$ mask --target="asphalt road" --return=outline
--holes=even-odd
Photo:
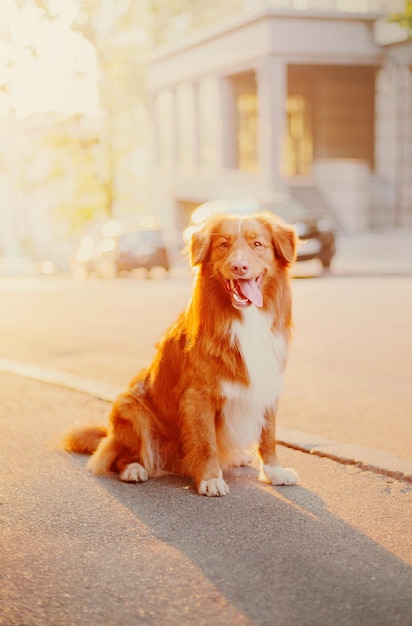
[[[364,446],[412,461],[412,386],[410,382],[412,367],[412,334],[411,329],[412,277],[335,277],[295,280],[293,284],[295,331],[287,370],[285,390],[280,405],[279,425],[345,443]],[[123,389],[139,368],[148,364],[153,355],[156,342],[186,304],[190,289],[190,279],[184,277],[163,281],[127,280],[74,283],[63,278],[46,281],[0,281],[0,357],[53,368],[105,383],[116,389]]]
[[[85,471],[85,458],[49,449],[48,444],[75,421],[106,421],[109,404],[91,396],[4,372],[0,373],[0,624],[22,626],[212,625],[300,626],[313,625],[410,626],[412,622],[412,484],[282,447],[279,452],[283,463],[298,470],[300,486],[276,488],[259,483],[252,467],[228,472],[229,496],[213,500],[196,495],[189,480],[169,476],[139,485],[122,484],[114,479],[100,479]],[[343,436],[363,444],[384,447],[399,456],[410,455],[410,347],[409,314],[412,295],[407,279],[325,279],[294,282],[296,328],[281,416],[282,424],[336,438]],[[153,344],[187,299],[189,284],[183,278],[160,282],[118,281],[112,284],[91,283],[41,282],[38,290],[30,283],[0,283],[0,357],[48,366],[120,387],[153,352]],[[375,417],[369,421],[367,407]]]
[[[283,462],[297,469],[302,482],[296,487],[276,488],[259,483],[252,468],[234,469],[227,477],[231,492],[226,498],[212,499],[196,495],[190,482],[178,477],[166,477],[135,486],[93,476],[85,470],[85,458],[47,449],[47,443],[65,429],[74,417],[82,421],[106,419],[107,403],[74,392],[9,375],[0,376],[2,453],[0,459],[1,520],[0,575],[0,624],[22,626],[181,625],[356,625],[369,626],[410,625],[412,617],[411,485],[284,448],[279,451]]]

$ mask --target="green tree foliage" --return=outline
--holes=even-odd
[[[60,189],[59,202],[54,203],[50,210],[51,216],[57,224],[66,225],[63,229],[63,234],[69,237],[81,234],[86,224],[105,219],[105,191],[101,183],[101,178],[99,174],[99,154],[101,147],[98,135],[89,125],[85,124],[81,116],[76,116],[62,122],[49,134],[42,137],[41,148],[53,155],[49,168],[45,170],[43,185],[49,184]]]
[[[223,2],[220,0],[152,0],[149,2],[153,23],[153,34],[156,45],[162,44],[169,41],[177,40],[183,34],[193,33],[217,22],[232,16],[242,11],[243,5],[242,0],[227,0]]]
[[[409,38],[412,38],[412,0],[404,0],[404,10],[401,12],[394,13],[389,16],[388,21],[392,23],[398,24],[401,28],[406,29]]]
[[[136,175],[132,185],[129,177],[123,172],[132,170],[137,147],[147,146],[148,119],[144,101],[144,60],[150,45],[150,24],[148,20],[147,5],[146,1],[126,0],[82,0],[79,4],[79,14],[74,27],[93,45],[97,55],[99,74],[99,89],[102,118],[100,140],[104,156],[104,165],[101,170],[101,180],[105,195],[105,207],[109,215],[129,213],[145,209],[147,205],[146,181]]]
[[[0,146],[0,161],[9,167],[16,201],[24,195],[26,205],[47,207],[58,236],[69,237],[88,229],[90,224],[108,217],[122,218],[150,210],[149,182],[150,104],[146,102],[145,83],[145,69],[149,55],[156,46],[178,42],[203,28],[234,15],[242,10],[243,0],[117,0],[71,0],[78,12],[71,27],[92,45],[95,52],[99,79],[99,102],[101,111],[98,125],[81,115],[68,119],[56,114],[37,114],[36,141],[26,132],[31,123],[26,120],[14,120],[20,135],[26,137],[19,152],[19,176],[13,176],[13,157],[4,155]],[[32,63],[34,74],[39,56],[39,41],[15,42],[7,29],[0,25],[0,102],[13,114],[13,66],[22,55]],[[63,4],[58,0],[15,0],[19,12],[38,16],[50,22],[58,21]]]
[[[150,113],[145,96],[145,68],[148,55],[156,45],[177,39],[183,30],[187,34],[234,13],[241,8],[242,0],[228,0],[224,3],[214,0],[104,0],[79,0],[79,15],[75,26],[92,44],[97,53],[100,75],[99,85],[103,119],[101,139],[106,161],[102,183],[106,197],[105,205],[108,214],[113,215],[147,211],[150,204],[147,174],[143,171],[148,159]]]

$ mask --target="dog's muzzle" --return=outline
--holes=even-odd
[[[262,274],[258,277],[253,279],[225,279],[225,286],[227,291],[231,294],[234,306],[241,308],[246,307],[252,304],[260,308],[263,306],[263,295],[261,290]]]

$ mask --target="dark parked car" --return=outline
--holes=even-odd
[[[200,205],[192,214],[189,226],[185,230],[183,234],[185,241],[189,240],[191,233],[195,230],[211,215],[219,213],[244,215],[251,214],[261,211],[270,211],[277,215],[287,223],[293,225],[303,243],[298,249],[297,261],[303,261],[317,259],[322,263],[323,268],[329,268],[336,251],[334,230],[330,218],[321,213],[311,211],[285,194],[279,194],[268,200],[260,201],[255,198],[223,199],[210,201]]]
[[[156,228],[138,228],[140,229],[126,230],[119,233],[115,236],[105,237],[97,242],[88,236],[84,237],[76,251],[73,263],[73,274],[77,277],[86,277],[91,274],[96,274],[102,277],[114,277],[123,272],[130,272],[134,270],[143,268],[149,271],[154,268],[160,267],[169,272],[169,261],[167,249],[160,230]]]

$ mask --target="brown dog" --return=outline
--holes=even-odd
[[[101,475],[117,472],[122,481],[140,482],[166,471],[193,477],[199,494],[218,496],[227,494],[229,490],[221,471],[229,466],[242,464],[251,459],[244,452],[256,443],[261,462],[260,480],[274,484],[296,484],[296,472],[280,467],[276,454],[275,421],[278,399],[281,392],[291,330],[291,294],[287,268],[295,260],[296,238],[295,231],[272,214],[264,213],[248,217],[213,216],[192,238],[190,250],[191,262],[197,269],[193,292],[187,308],[161,340],[156,356],[149,369],[141,371],[131,382],[127,391],[118,397],[112,408],[109,427],[79,426],[66,435],[63,445],[66,450],[93,454],[88,463],[89,470]]]

